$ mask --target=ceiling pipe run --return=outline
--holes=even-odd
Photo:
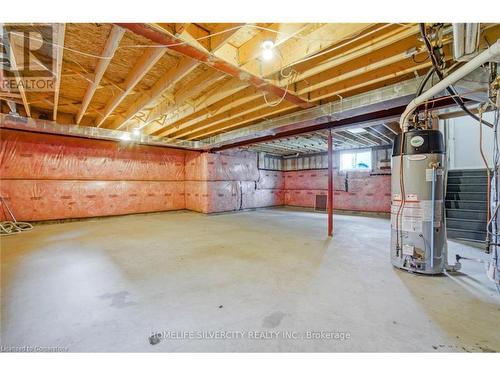
[[[422,104],[433,97],[444,91],[448,86],[452,85],[484,64],[500,58],[500,39],[499,39],[487,49],[461,67],[449,75],[409,103],[405,110],[400,117],[400,126],[403,131],[404,132],[408,131],[408,124],[411,114]]]
[[[253,75],[237,67],[206,51],[200,50],[173,36],[155,29],[145,24],[137,23],[117,23],[117,25],[160,45],[168,46],[168,48],[193,59],[201,62],[213,68],[249,84],[263,91],[281,98],[304,109],[313,107],[313,104],[299,97],[280,87],[276,86],[261,78]]]

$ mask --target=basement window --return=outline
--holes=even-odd
[[[367,151],[363,151],[345,152],[341,153],[340,164],[340,171],[353,170],[363,170],[370,171],[372,168],[372,154],[371,150]]]

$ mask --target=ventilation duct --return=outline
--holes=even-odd
[[[454,59],[458,61],[468,61],[476,55],[478,50],[479,45],[480,31],[480,23],[453,23],[453,47]]]

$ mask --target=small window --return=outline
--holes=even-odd
[[[371,159],[372,155],[371,150],[369,151],[349,152],[345,152],[341,154],[340,165],[340,170],[363,170],[370,171],[372,168],[372,161]]]

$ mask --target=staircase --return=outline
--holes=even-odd
[[[486,169],[469,169],[465,170],[448,170],[447,189],[445,200],[447,234],[449,239],[456,239],[480,242],[484,242],[486,237],[487,211],[487,176]]]

